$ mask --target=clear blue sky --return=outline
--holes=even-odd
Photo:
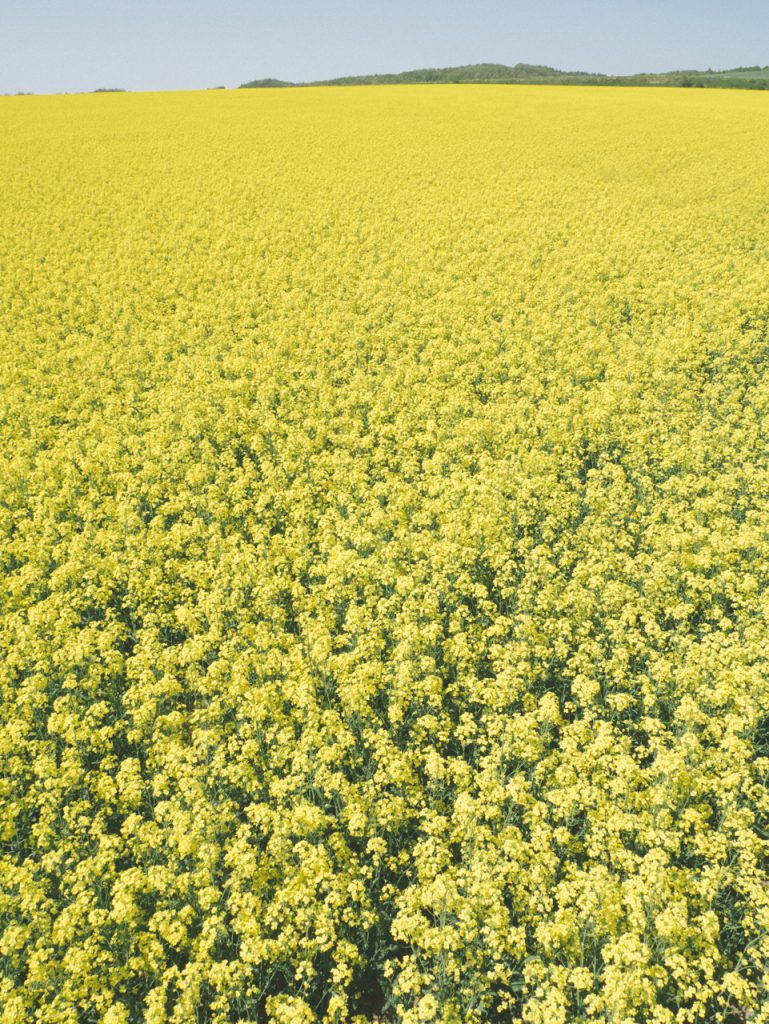
[[[769,2],[765,0],[415,0],[89,0],[0,0],[0,93],[20,91],[48,92],[85,91],[100,87],[121,87],[134,90],[204,88],[222,84],[230,87],[254,78],[273,77],[302,81],[348,74],[383,72],[486,61],[504,63],[544,63],[564,69],[613,73],[769,64]]]

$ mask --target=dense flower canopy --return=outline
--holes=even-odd
[[[716,91],[408,86],[396,87],[0,99],[0,1023],[5,1024],[180,1024],[357,1022],[697,1024],[769,1019],[769,97]]]

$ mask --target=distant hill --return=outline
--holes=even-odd
[[[273,88],[296,87],[298,83],[290,82],[272,78],[267,78],[249,82],[242,85],[238,88]]]
[[[394,74],[342,77],[315,84],[343,85],[360,84],[438,83],[509,83],[560,79],[577,80],[588,78],[602,77],[579,71],[564,72],[547,66],[533,65],[519,63],[512,67],[500,64],[484,63],[454,67],[431,69],[422,69]]]
[[[244,83],[240,88],[278,88],[312,86],[342,86],[357,85],[438,83],[513,84],[574,84],[626,86],[718,87],[769,89],[769,66],[740,67],[723,71],[683,70],[651,74],[645,73],[623,76],[616,76],[580,71],[564,71],[547,66],[519,63],[513,66],[490,63],[482,63],[452,67],[420,69],[398,73],[340,77],[321,81],[298,83],[269,78]]]

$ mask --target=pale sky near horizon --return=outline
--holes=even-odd
[[[0,0],[0,92],[74,92],[113,87],[135,90],[195,89],[223,85],[230,87],[252,79],[274,77],[295,81],[482,62],[547,64],[563,69],[621,74],[686,68],[719,69],[742,65],[769,65],[769,2],[765,0],[571,0],[441,0],[278,0]]]

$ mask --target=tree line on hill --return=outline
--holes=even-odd
[[[434,83],[451,84],[467,83],[482,84],[563,84],[629,86],[715,87],[769,89],[769,66],[749,66],[720,71],[679,70],[662,73],[642,73],[630,75],[610,75],[577,71],[563,71],[549,66],[518,63],[514,66],[498,64],[482,63],[455,67],[418,69],[399,73],[350,76],[300,83],[271,78],[258,79],[241,84],[240,88],[279,88],[328,85],[357,85]]]

